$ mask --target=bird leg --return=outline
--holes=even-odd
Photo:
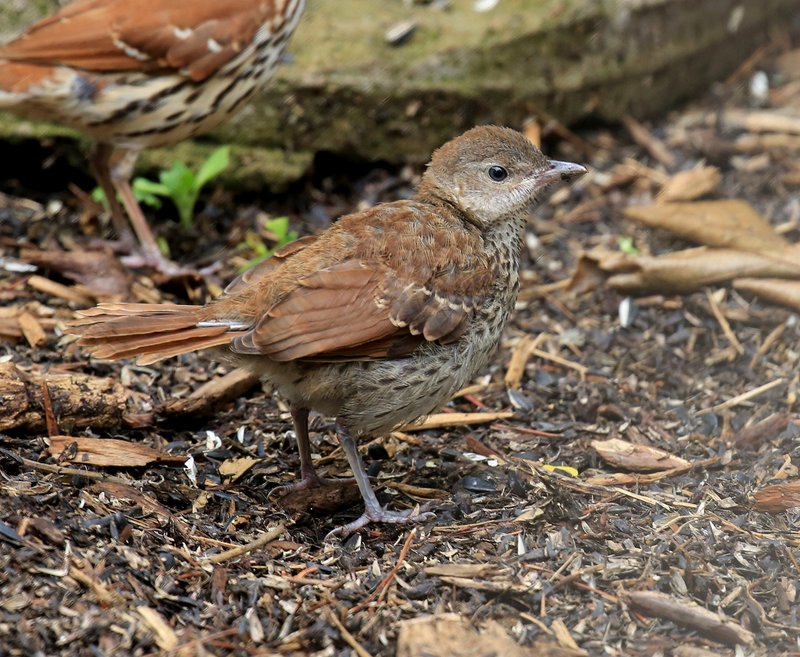
[[[123,251],[128,252],[134,249],[134,239],[122,208],[117,197],[117,192],[112,179],[110,161],[113,149],[109,144],[97,143],[92,149],[89,155],[90,168],[94,176],[104,193],[109,207],[113,226],[119,240],[110,244],[115,251]]]
[[[108,144],[98,143],[92,150],[89,157],[91,167],[97,181],[104,192],[108,202],[113,224],[119,239],[115,242],[102,242],[116,251],[129,253],[122,260],[124,264],[134,267],[151,267],[171,277],[190,276],[204,276],[212,274],[218,267],[217,263],[199,271],[181,267],[168,259],[161,253],[154,235],[134,195],[130,182],[139,151],[116,149]],[[131,232],[131,226],[139,243],[138,248]],[[118,194],[122,201],[120,205]],[[126,212],[129,220],[125,219]]]
[[[135,197],[130,183],[138,152],[133,150],[118,150],[119,156],[110,168],[110,176],[113,184],[121,198],[133,229],[139,241],[141,249],[140,253],[122,260],[130,266],[150,266],[162,273],[170,275],[176,275],[184,273],[180,267],[165,257],[161,252],[155,237]]]
[[[353,483],[353,479],[334,479],[320,477],[317,473],[312,461],[311,448],[309,437],[308,424],[309,409],[305,408],[292,406],[291,412],[300,460],[300,479],[292,483],[276,487],[270,493],[270,497],[285,498],[293,493],[315,488],[332,487],[339,487]]]
[[[372,487],[357,448],[355,441],[347,428],[337,422],[337,434],[355,478],[365,505],[365,512],[358,518],[352,522],[337,528],[327,534],[326,541],[336,536],[345,537],[373,522],[377,522],[397,524],[418,523],[434,518],[435,514],[428,512],[424,508],[415,508],[400,512],[387,510],[379,502]]]

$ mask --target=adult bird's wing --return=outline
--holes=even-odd
[[[0,57],[15,62],[31,64],[61,64],[92,71],[128,71],[164,69],[178,71],[195,81],[204,80],[240,53],[252,40],[260,27],[276,18],[277,6],[286,4],[272,0],[226,0],[222,2],[200,2],[196,0],[75,0],[54,14],[36,23],[18,38],[0,47]]]

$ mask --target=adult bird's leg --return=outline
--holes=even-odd
[[[275,488],[270,492],[270,496],[284,497],[292,493],[308,489],[329,486],[341,486],[350,483],[353,479],[333,479],[320,477],[317,473],[312,461],[311,448],[309,437],[308,422],[309,412],[308,408],[292,406],[291,412],[300,460],[300,476],[298,480],[290,484],[282,485]]]
[[[89,155],[89,162],[93,175],[103,191],[107,200],[111,215],[112,223],[117,234],[118,241],[111,244],[115,250],[130,251],[136,247],[128,222],[125,217],[124,211],[117,197],[117,192],[112,179],[110,162],[113,149],[109,144],[97,143],[92,149]]]
[[[162,254],[154,235],[134,195],[130,182],[139,151],[118,149],[115,159],[110,168],[110,178],[121,198],[133,229],[140,243],[141,253],[139,257],[135,256],[123,260],[131,266],[143,265],[150,266],[165,274],[178,274],[182,272],[181,268]]]
[[[387,510],[379,502],[372,487],[357,448],[355,441],[347,428],[337,422],[337,435],[343,448],[365,504],[365,512],[354,521],[333,530],[326,536],[326,540],[336,536],[345,537],[373,522],[378,522],[398,524],[417,523],[432,519],[436,515],[423,509],[415,508],[400,512]]]
[[[138,152],[130,150],[123,151],[103,143],[98,143],[91,151],[89,158],[91,168],[96,179],[105,194],[109,206],[113,225],[119,241],[108,243],[114,250],[132,254],[121,259],[130,266],[151,266],[159,271],[169,274],[176,274],[182,272],[178,266],[164,257],[133,193],[130,181]],[[131,227],[139,243],[138,248],[131,232]],[[124,204],[119,203],[118,194]]]

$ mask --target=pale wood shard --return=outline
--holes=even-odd
[[[156,643],[161,650],[168,651],[174,650],[178,646],[179,642],[178,638],[173,629],[159,612],[148,606],[143,605],[136,607],[136,610],[142,618],[145,624],[152,632]]]
[[[695,630],[709,638],[727,645],[752,645],[754,641],[754,634],[720,612],[712,612],[691,601],[655,591],[637,591],[628,593],[625,597],[628,604],[637,611],[648,616],[669,620],[681,626]]]
[[[656,137],[642,124],[633,117],[629,115],[621,116],[623,124],[630,134],[632,138],[650,154],[655,159],[666,167],[671,167],[675,165],[676,161],[675,157],[661,140]]]
[[[54,413],[61,427],[92,428],[119,426],[125,409],[127,396],[125,388],[113,379],[97,377],[77,373],[49,372],[25,372],[12,363],[0,363],[0,406],[4,410],[0,417],[0,431],[20,430],[33,431],[43,431],[47,430],[43,382],[47,386]]]
[[[103,467],[141,467],[154,463],[158,463],[179,466],[184,462],[185,456],[181,455],[177,456],[142,444],[117,439],[65,436],[58,435],[49,437],[50,444],[48,450],[53,456],[59,458],[67,450],[66,460],[71,462]]]
[[[487,423],[502,419],[513,417],[514,413],[509,411],[501,411],[497,412],[453,413],[442,413],[430,415],[422,420],[418,420],[398,428],[403,432],[417,431],[455,426],[464,426]]]
[[[40,346],[46,342],[47,338],[46,332],[37,318],[28,312],[22,312],[18,318],[18,322],[23,335],[30,346],[36,348]]]
[[[53,297],[57,297],[81,307],[86,307],[92,305],[95,301],[94,297],[78,290],[74,287],[70,287],[38,275],[29,276],[27,283],[33,289]]]
[[[634,471],[651,471],[668,470],[676,468],[686,468],[691,465],[688,461],[657,448],[645,445],[635,444],[616,438],[603,441],[596,440],[591,442],[592,446],[604,460],[616,467]]]

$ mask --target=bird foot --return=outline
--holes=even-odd
[[[344,538],[374,522],[394,524],[412,524],[421,523],[435,518],[435,513],[427,511],[429,504],[403,511],[391,511],[379,506],[375,509],[367,508],[359,518],[347,524],[334,529],[326,535],[325,540],[329,541],[337,537]]]

